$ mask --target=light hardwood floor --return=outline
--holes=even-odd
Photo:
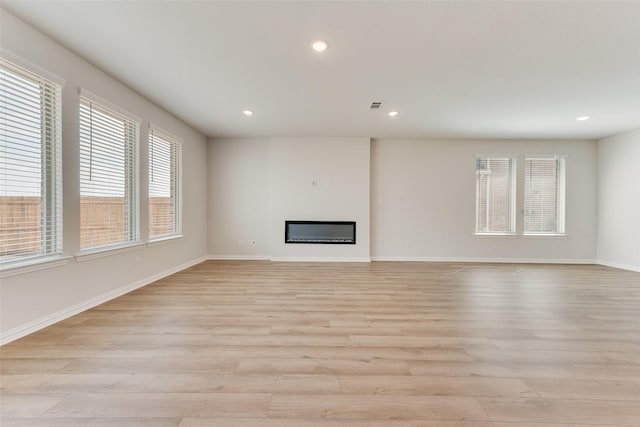
[[[598,266],[417,263],[326,264],[210,261],[200,264],[0,348],[2,426],[136,426],[323,427],[332,426],[407,427],[529,427],[640,426],[640,274]]]

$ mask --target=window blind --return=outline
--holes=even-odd
[[[149,235],[150,239],[160,238],[180,234],[182,230],[181,170],[182,152],[182,146],[177,140],[166,133],[156,128],[151,128],[149,135]]]
[[[81,214],[80,227],[81,249],[86,249],[109,245],[134,241],[138,240],[138,212],[137,208],[138,194],[137,176],[138,170],[137,147],[138,141],[138,123],[82,95],[80,102],[80,180]]]
[[[61,176],[61,86],[37,75],[4,59],[0,59],[0,229],[0,262],[8,262],[41,256],[60,254],[62,249]]]
[[[476,233],[499,234],[515,233],[514,222],[514,160],[510,158],[482,158],[476,160]]]
[[[525,177],[524,182],[525,186],[524,201],[524,234],[564,234],[564,158],[555,157],[551,158],[525,158]]]

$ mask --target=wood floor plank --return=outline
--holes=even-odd
[[[640,418],[640,405],[636,402],[613,400],[549,399],[541,399],[479,398],[481,404],[491,420],[510,422],[531,422],[590,423],[598,425],[620,425],[637,426]]]
[[[148,392],[163,393],[211,393],[215,392],[232,393],[249,393],[318,394],[322,393],[333,394],[339,393],[341,389],[339,381],[335,376],[325,375],[257,375],[224,374],[216,375],[171,374],[158,374],[144,390]]]
[[[418,420],[422,419],[439,420],[488,420],[487,416],[475,399],[463,397],[374,395],[319,395],[315,396],[287,395],[274,395],[271,401],[269,412],[269,417],[296,418],[308,419],[314,418],[363,419],[369,418],[379,420]]]
[[[640,364],[640,353],[617,351],[581,351],[555,350],[501,350],[485,349],[467,348],[467,352],[476,360],[481,361],[503,363],[524,363],[528,362],[543,363],[550,363],[611,364]]]
[[[271,395],[267,394],[241,393],[243,394],[229,393],[145,393],[93,393],[69,394],[62,400],[44,412],[43,417],[142,417],[146,418],[155,417],[183,417],[188,414],[193,416],[206,417],[266,417]]]
[[[149,418],[137,417],[133,418],[121,417],[101,417],[97,418],[93,417],[91,418],[4,418],[2,427],[130,427],[176,427],[180,426],[183,419],[178,417],[174,418],[162,417],[164,418]],[[211,426],[217,425],[212,422]]]
[[[410,421],[398,421],[386,420],[382,421],[370,420],[322,420],[271,418],[262,419],[258,418],[186,418],[180,423],[179,427],[209,427],[213,426],[228,427],[414,427],[414,423]]]
[[[542,397],[547,398],[572,399],[588,399],[611,400],[627,400],[640,402],[640,381],[617,381],[595,380],[570,380],[548,379],[525,379],[524,382]]]
[[[228,373],[236,371],[238,364],[238,360],[222,360],[218,359],[212,360],[201,358],[194,359],[190,358],[101,358],[96,357],[92,358],[87,358],[77,359],[64,366],[57,372],[70,373],[141,374],[174,373],[193,373],[197,372],[210,373]]]
[[[155,378],[157,374],[80,374],[58,373],[56,374],[25,374],[3,375],[0,384],[0,390],[4,393],[27,393],[37,389],[39,393],[91,392],[100,392],[104,391],[115,392],[142,392]]]
[[[30,358],[28,353],[23,353],[15,358],[5,357],[2,351],[0,351],[0,374],[15,374],[22,373],[26,374],[31,373],[47,373],[54,372],[68,365],[74,361],[74,359],[60,358]]]
[[[212,426],[227,427],[594,427],[594,424],[538,423],[520,423],[481,421],[447,421],[439,420],[435,421],[415,420],[362,420],[346,419],[342,420],[334,419],[281,419],[269,418],[265,419],[255,418],[185,418],[178,427],[208,427]],[[619,425],[608,425],[605,427],[624,427]]]
[[[0,414],[2,418],[7,417],[37,417],[42,415],[48,410],[64,399],[65,394],[50,394],[42,392],[34,393],[7,393],[3,392],[0,396]]]
[[[120,344],[95,346],[91,344],[81,345],[58,344],[44,345],[24,345],[20,344],[3,347],[1,352],[3,360],[18,359],[48,359],[61,358],[69,360],[95,357],[144,358],[152,357],[161,349],[166,346],[152,345]]]
[[[583,379],[588,378],[587,374],[570,364],[554,363],[509,363],[503,362],[499,363],[483,362],[453,362],[412,361],[408,362],[411,374],[416,375],[455,376],[475,376],[505,378],[550,378],[573,379]]]
[[[467,422],[454,422],[414,421],[411,427],[593,427],[599,424],[554,423],[556,422],[549,423],[543,422],[497,422],[493,421],[487,422],[477,422],[473,421]],[[623,427],[625,426],[614,424],[606,425],[606,427]]]
[[[249,359],[240,361],[237,371],[241,373],[261,374],[276,373],[322,374],[322,375],[351,374],[368,375],[380,374],[395,375],[409,375],[409,369],[406,362],[393,360],[376,360],[368,361],[325,359]]]
[[[640,381],[640,365],[629,365],[607,364],[576,364],[576,369],[585,374],[589,378],[601,380],[618,380],[625,381],[629,380],[634,381]]]
[[[575,351],[624,352],[636,353],[640,352],[640,341],[633,340],[629,341],[601,340],[583,340],[573,337],[559,340],[539,339],[492,339],[498,348],[508,350],[542,351],[546,350]]]
[[[329,359],[371,361],[376,359],[384,360],[457,361],[466,361],[470,362],[474,360],[464,349],[434,348],[425,349],[419,348],[380,347],[322,346],[213,346],[208,345],[193,347],[167,346],[156,353],[155,358],[175,358],[184,357],[218,359],[272,359],[281,358],[290,359],[294,358],[305,359]]]
[[[413,395],[467,396],[504,397],[537,397],[538,395],[530,386],[520,379],[514,378],[492,378],[451,376],[447,377],[425,376],[393,376],[389,375],[357,376],[338,376],[341,393],[370,394]]]
[[[437,348],[441,347],[448,348],[462,347],[466,348],[471,347],[485,347],[496,348],[495,344],[490,339],[482,337],[437,337],[409,336],[362,335],[361,335],[351,335],[351,342],[355,345],[390,347],[402,347]]]

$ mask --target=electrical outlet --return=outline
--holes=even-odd
[[[135,264],[136,266],[140,266],[141,264],[141,258],[140,256],[136,256],[135,259]]]

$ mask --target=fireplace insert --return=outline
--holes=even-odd
[[[285,223],[285,243],[328,244],[356,244],[356,225],[355,221],[299,221],[287,220]]]

